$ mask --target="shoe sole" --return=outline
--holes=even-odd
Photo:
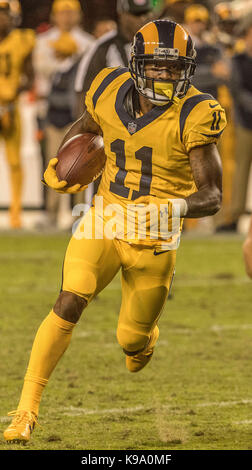
[[[9,444],[21,444],[25,445],[28,441],[26,440],[18,439],[14,439],[12,440],[6,440],[6,443]]]

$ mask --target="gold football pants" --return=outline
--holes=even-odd
[[[0,137],[3,139],[5,148],[6,156],[9,168],[10,176],[11,199],[10,210],[10,223],[13,228],[18,228],[21,224],[20,218],[21,208],[22,186],[22,171],[20,151],[21,142],[20,119],[19,111],[16,107],[13,112],[13,121],[11,127],[7,132],[4,128],[0,133]]]
[[[77,239],[73,236],[70,241],[67,249],[64,264],[62,290],[72,292],[85,299],[88,303],[111,282],[121,268],[121,277],[122,297],[117,330],[117,339],[122,348],[129,352],[135,352],[144,349],[148,343],[152,332],[157,323],[170,289],[175,266],[176,254],[175,250],[164,252],[156,256],[154,254],[154,248],[138,245],[134,246],[124,241],[116,239]]]

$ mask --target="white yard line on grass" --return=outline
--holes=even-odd
[[[242,420],[240,421],[234,421],[233,424],[239,425],[248,424],[252,424],[252,420]]]
[[[133,413],[137,411],[145,411],[153,409],[156,407],[139,405],[139,406],[123,408],[96,409],[86,409],[72,406],[63,408],[63,415],[72,416],[90,415],[119,414],[128,414]],[[228,407],[238,405],[245,405],[252,404],[252,399],[245,399],[241,400],[214,402],[205,402],[191,405],[192,408],[197,407],[195,408],[212,407]],[[176,405],[161,405],[160,408],[164,410],[173,408]],[[184,408],[189,406],[183,405]]]
[[[230,284],[228,285],[236,285],[251,284],[251,280],[245,277],[241,277],[243,278],[223,278],[217,279],[219,278],[198,279],[186,280],[174,279],[174,286],[187,287],[205,287],[203,286],[213,287]]]
[[[222,279],[218,280],[214,279],[190,280],[175,280],[173,285],[180,287],[215,287],[227,285],[242,285],[251,284],[251,280],[244,278],[239,278],[235,279]],[[14,293],[23,292],[24,285],[15,285],[15,284],[4,288],[6,293]],[[36,286],[36,292],[57,292],[57,286]],[[121,288],[120,285],[116,286],[112,284],[107,286],[104,291],[108,290],[120,293]],[[42,259],[39,257],[34,257],[34,259],[38,260]],[[0,261],[4,258],[0,256]],[[101,295],[101,301],[102,299],[102,294]]]
[[[184,328],[168,327],[168,333],[175,334],[190,334],[203,332],[210,331],[215,332],[219,332],[243,330],[252,330],[252,324],[241,324],[239,325],[213,325],[208,328]],[[85,330],[81,331],[75,331],[75,338],[84,338],[93,336],[95,337],[102,332],[98,330]],[[109,342],[105,343],[103,347],[107,347],[106,348],[118,346],[115,338],[115,342]],[[169,340],[160,340],[158,343],[159,346],[165,346],[169,344]],[[103,332],[107,334],[112,334],[113,332],[115,337],[115,330],[109,329]]]
[[[0,252],[0,260],[10,260],[8,261],[17,260],[25,260],[23,261],[38,260],[45,261],[45,259],[54,259],[58,260],[60,258],[59,257],[58,253],[54,253],[53,251],[44,251],[40,250],[37,252],[27,252],[4,252],[6,253]]]
[[[218,279],[218,278],[195,279],[182,280],[174,278],[174,287],[178,286],[179,287],[215,287],[227,285],[240,285],[251,284],[251,280],[245,277],[239,278],[222,278]],[[116,286],[111,283],[111,285],[108,285],[105,289],[105,290],[116,291],[120,290],[120,285]]]
[[[77,407],[72,406],[63,408],[63,415],[68,416],[98,415],[104,415],[109,414],[116,415],[129,414],[140,411],[148,411],[152,410],[155,411],[155,406],[149,405],[151,406],[138,405],[138,406],[123,408],[93,409],[88,409]],[[252,399],[243,399],[241,400],[228,401],[214,402],[207,402],[192,404],[191,408],[218,407],[227,407],[248,405],[252,404]],[[171,404],[169,405],[161,405],[160,408],[162,410],[169,410],[174,408],[175,404]],[[235,421],[234,424],[251,424],[252,420],[244,420],[242,421]],[[9,421],[10,417],[4,416],[0,418],[0,422],[4,423]],[[188,408],[188,405],[183,405],[182,404],[183,408]]]
[[[241,324],[239,325],[214,325],[210,327],[210,330],[213,331],[217,332],[221,331],[236,330],[251,330],[252,328],[252,324]]]
[[[208,407],[215,406],[222,407],[226,407],[238,405],[243,405],[252,404],[252,399],[241,399],[243,400],[229,401],[214,402],[210,402],[200,403],[193,406],[199,407]]]
[[[125,413],[128,414],[149,409],[143,405],[139,405],[139,406],[124,408],[117,408],[103,409],[105,410],[100,409],[96,409],[90,410],[82,408],[74,407],[72,406],[63,408],[63,415],[73,416],[86,415],[94,415],[115,414],[121,414]]]

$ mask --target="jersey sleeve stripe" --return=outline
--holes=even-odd
[[[183,133],[186,121],[190,113],[198,103],[199,103],[206,100],[212,100],[216,101],[214,97],[212,95],[208,94],[201,94],[194,96],[185,101],[185,102],[182,107],[180,114],[180,137],[181,143],[183,140]]]
[[[224,129],[218,133],[214,134],[207,134],[201,133],[202,136],[203,134],[203,136],[211,138],[211,137],[215,138],[219,138],[223,132],[224,130]]]
[[[98,100],[101,95],[110,83],[122,74],[128,72],[128,69],[124,67],[125,68],[118,68],[114,70],[106,76],[99,86],[95,92],[93,96],[93,105],[95,109]]]

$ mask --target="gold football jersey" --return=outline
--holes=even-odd
[[[195,147],[217,142],[226,125],[225,112],[218,102],[210,95],[202,93],[195,88],[191,86],[185,97],[163,106],[154,106],[150,112],[135,119],[130,116],[124,106],[124,100],[129,90],[134,84],[127,68],[118,67],[104,69],[96,76],[86,96],[86,102],[87,110],[102,129],[107,160],[97,195],[103,196],[104,204],[118,203],[125,207],[129,203],[137,203],[138,197],[150,195],[160,198],[186,198],[197,190],[191,170],[189,158],[189,152]]]
[[[3,104],[7,102],[12,101],[16,98],[17,92],[20,82],[20,78],[22,73],[22,69],[25,58],[31,53],[35,43],[35,34],[33,30],[25,29],[13,29],[0,43],[0,103]]]

